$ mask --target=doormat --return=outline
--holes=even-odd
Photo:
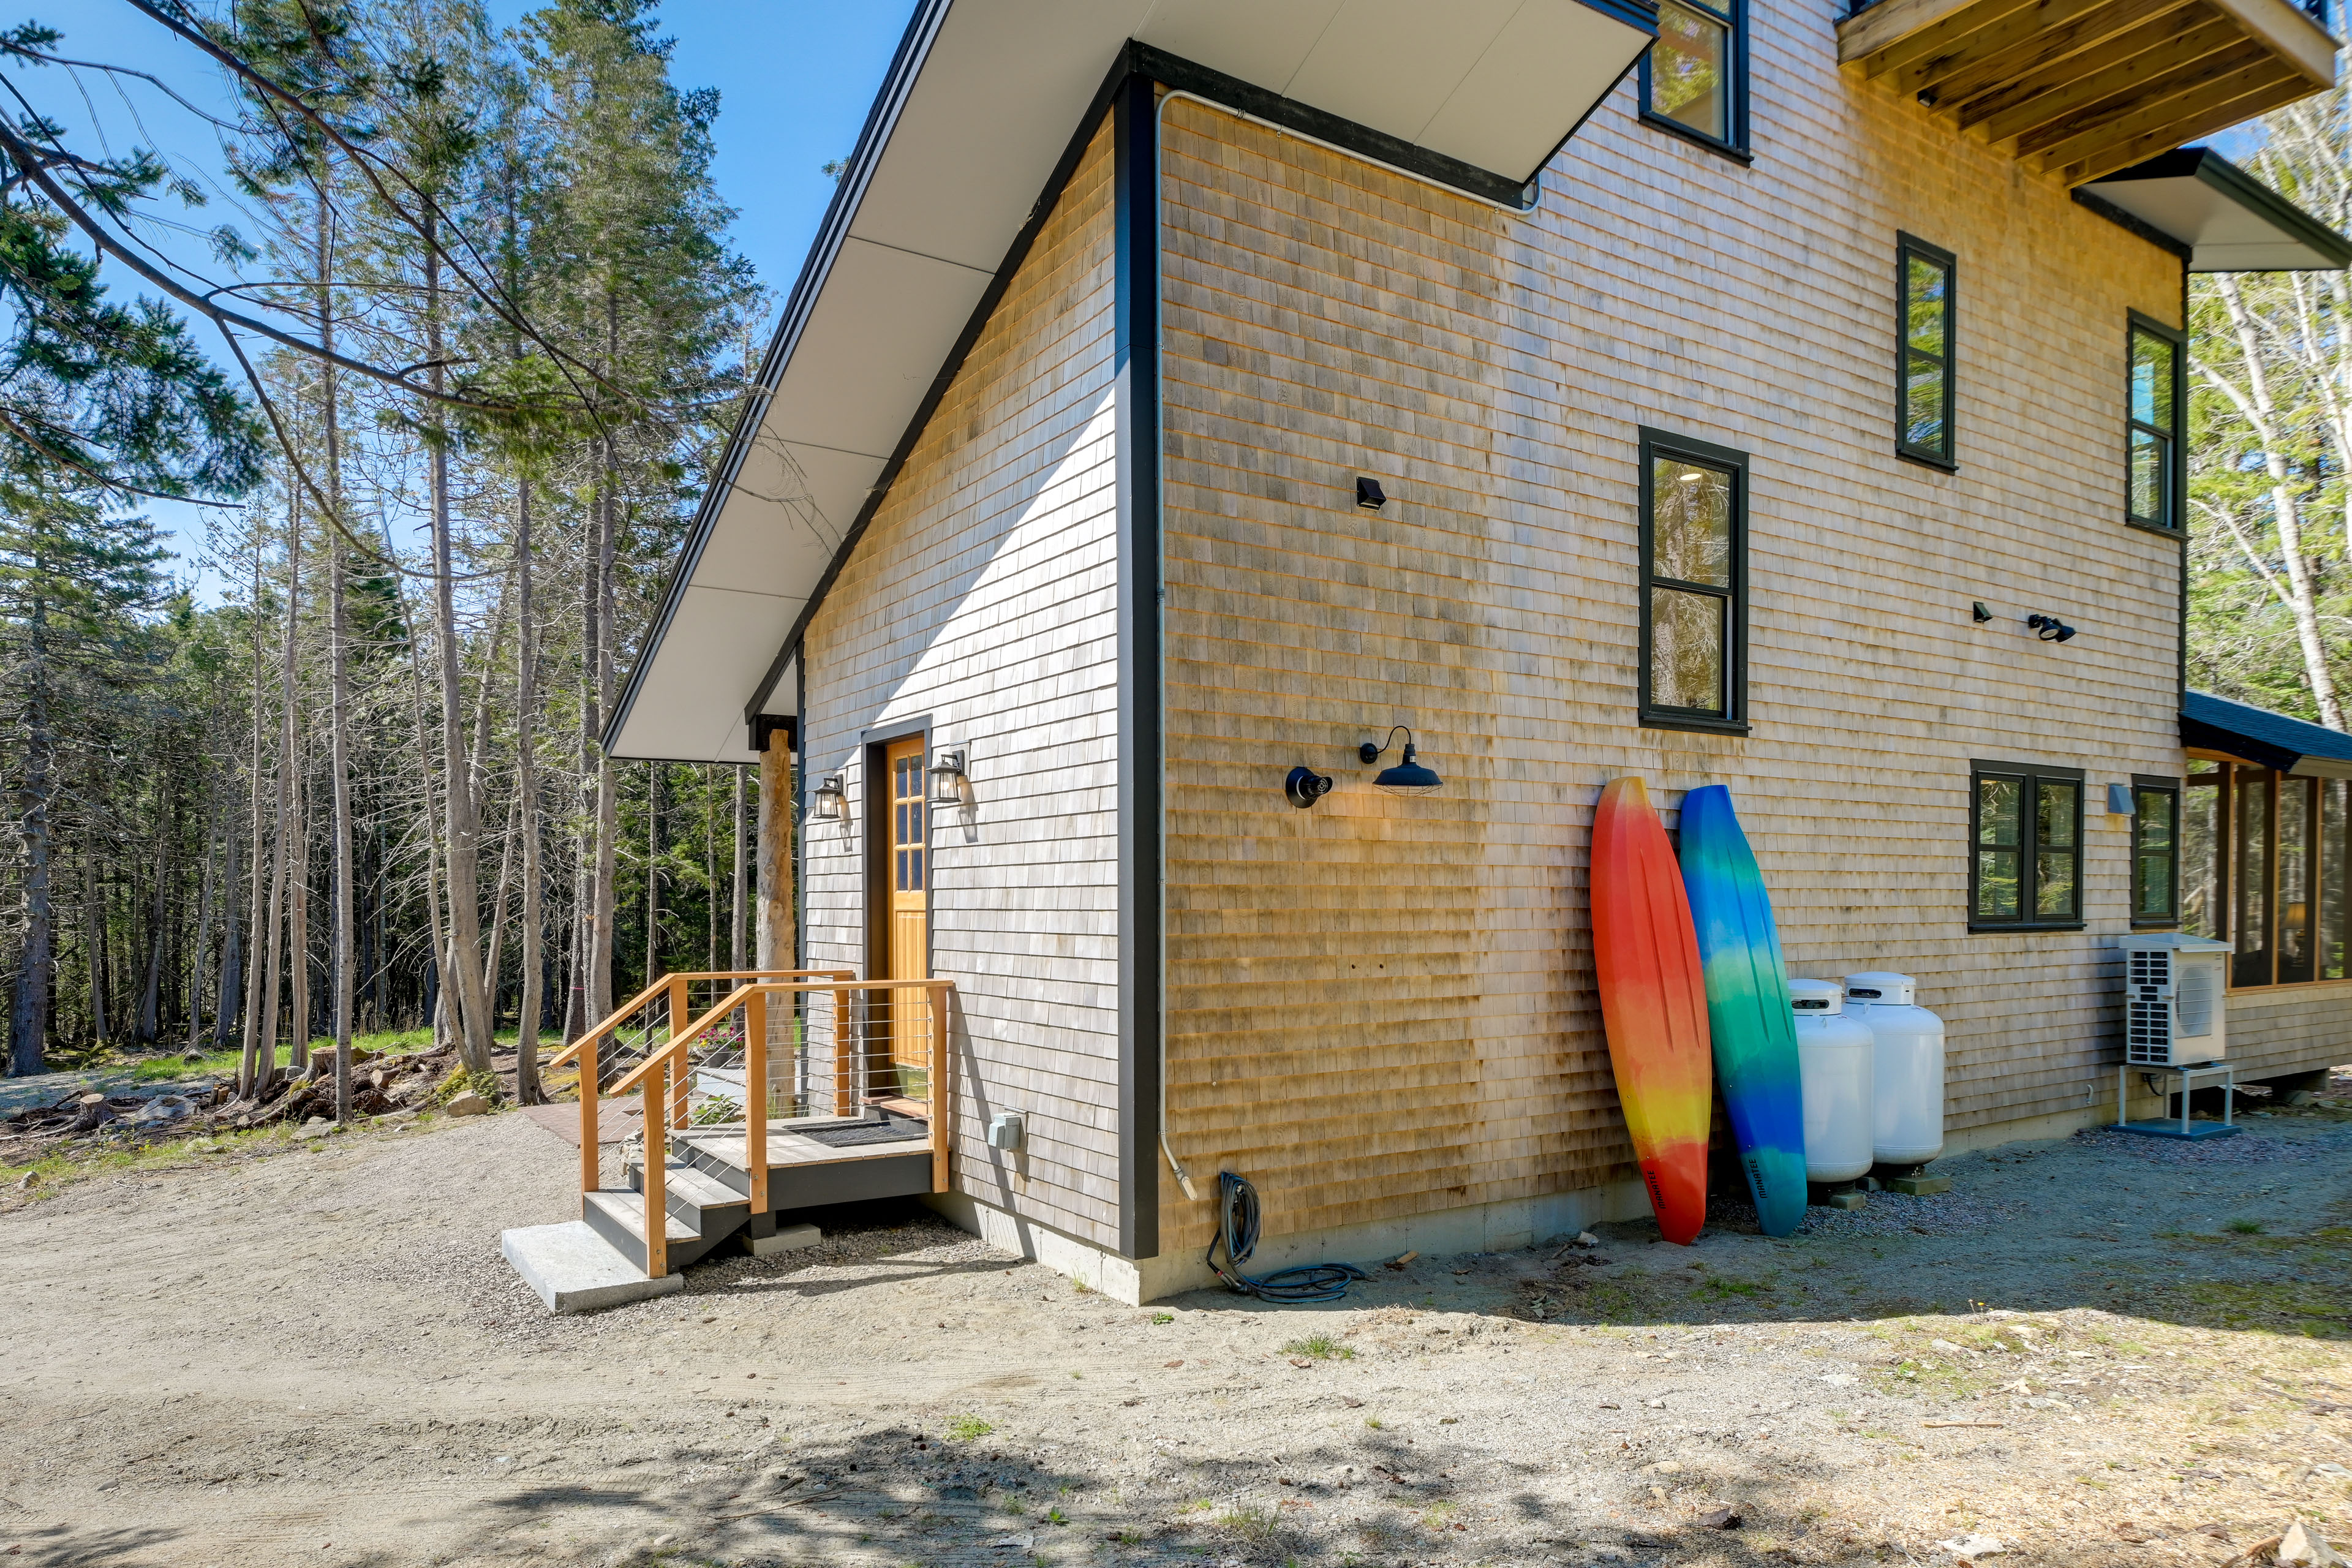
[[[799,1131],[797,1135],[835,1148],[905,1141],[928,1142],[928,1128],[904,1121],[891,1121],[878,1123],[862,1122]]]

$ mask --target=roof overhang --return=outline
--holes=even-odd
[[[1130,68],[1438,184],[1507,208],[1532,206],[1536,175],[1655,37],[1650,0],[922,0],[907,31],[765,354],[756,395],[727,446],[604,739],[616,758],[749,763],[752,721],[796,712],[796,643],[806,620],[940,395],[1092,129],[1110,86]]]
[[[2083,186],[2079,193],[2122,212],[2177,244],[2193,272],[2341,270],[2352,262],[2352,242],[2207,147],[2179,149]]]
[[[2184,697],[2179,732],[2185,749],[2222,754],[2294,775],[2352,779],[2352,735],[2207,693],[2189,690]]]

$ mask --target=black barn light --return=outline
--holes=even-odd
[[[1442,778],[1433,771],[1418,763],[1411,731],[1403,725],[1393,726],[1384,744],[1363,742],[1359,747],[1360,761],[1369,766],[1394,743],[1400,732],[1405,737],[1399,763],[1379,773],[1373,786],[1386,793],[1402,795],[1418,795],[1434,793],[1442,786]]]

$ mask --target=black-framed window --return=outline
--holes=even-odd
[[[2128,332],[2128,373],[2126,521],[2136,525],[2173,533],[2181,528],[2180,498],[2183,486],[2186,346],[2182,333],[2132,312]]]
[[[1640,433],[1640,721],[1643,726],[1746,733],[1746,539],[1748,478],[1747,455],[1701,441],[1644,427]]]
[[[2078,930],[2084,923],[2082,910],[2083,772],[2078,769],[1977,761],[1971,764],[1970,838],[1970,930]]]
[[[1748,118],[1748,53],[1746,0],[1658,0],[1656,41],[1642,57],[1639,68],[1640,112],[1643,121],[1745,161],[1749,154]]]
[[[1901,456],[1947,468],[1956,467],[1956,259],[1952,254],[1908,234],[1897,236],[1897,345],[1896,450]]]
[[[2231,985],[2239,989],[2352,978],[2352,783],[2284,774],[2252,763],[2199,763],[2186,782],[2182,861],[2183,929],[2231,943]]]
[[[2178,780],[2135,775],[2133,780],[2131,913],[2135,926],[2169,926],[2179,923],[2180,913],[2181,788]]]

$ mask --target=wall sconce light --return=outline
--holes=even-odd
[[[2036,629],[2039,640],[2063,643],[2077,636],[2077,628],[2063,624],[2057,616],[2037,614],[2028,616],[2025,624],[2032,629]]]
[[[1385,743],[1378,745],[1369,742],[1360,744],[1359,752],[1360,763],[1368,766],[1378,759],[1401,732],[1405,738],[1399,763],[1383,771],[1374,779],[1374,786],[1386,793],[1403,795],[1417,795],[1433,793],[1442,786],[1442,778],[1433,771],[1416,763],[1415,748],[1409,727],[1393,726]]]
[[[1285,792],[1291,805],[1302,810],[1310,807],[1333,788],[1333,780],[1328,776],[1318,774],[1303,765],[1292,768],[1286,780]]]
[[[1979,624],[1990,622],[1994,618],[1992,613],[1982,601],[1977,601],[1972,604],[1972,620]]]
[[[837,773],[824,775],[814,795],[814,815],[818,820],[840,821],[845,814],[845,794],[843,775]]]
[[[929,771],[930,784],[930,803],[940,805],[960,805],[962,802],[962,785],[965,776],[964,753],[961,750],[943,750],[937,752]]]
[[[1356,504],[1360,509],[1377,511],[1384,506],[1387,500],[1382,488],[1378,480],[1368,477],[1359,477],[1356,481]]]

